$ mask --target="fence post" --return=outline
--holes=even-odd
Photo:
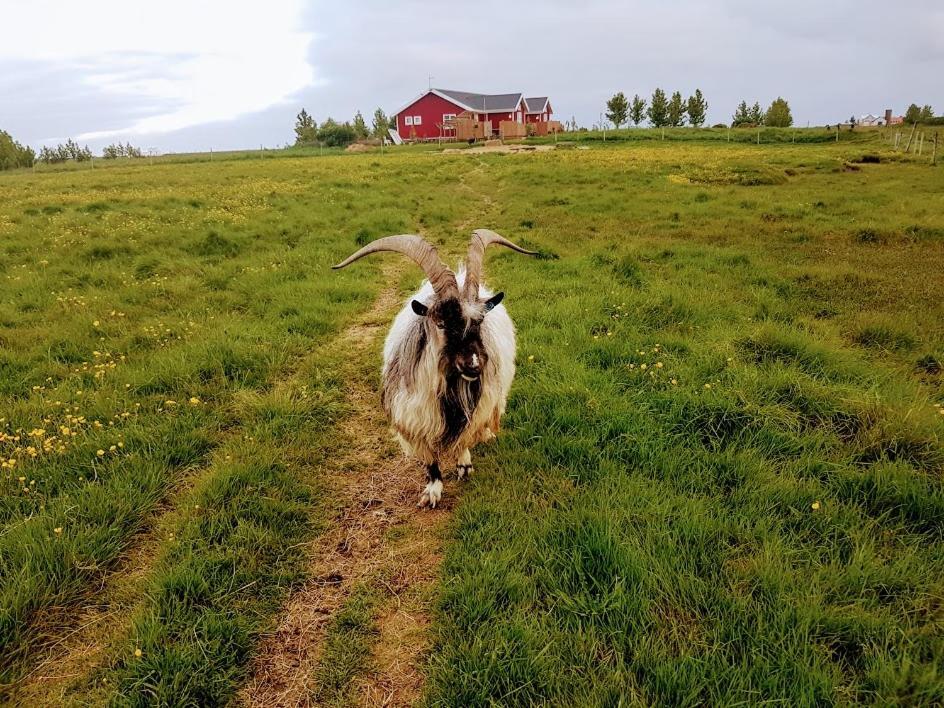
[[[760,129],[758,126],[757,133],[757,144],[760,145],[761,140]]]
[[[937,152],[938,142],[938,132],[935,132],[932,153],[931,165],[933,166],[936,165]]]
[[[918,124],[919,123],[915,122],[904,151],[907,153],[910,149]]]
[[[840,134],[840,125],[841,124],[837,123],[836,130],[836,140],[837,144],[839,142]]]

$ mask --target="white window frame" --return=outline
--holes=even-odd
[[[413,117],[408,115],[409,116],[405,116],[405,125],[408,126],[412,126],[413,124]]]
[[[448,120],[453,120],[456,118],[457,114],[453,113],[444,113],[442,117],[444,123],[450,121]]]
[[[413,124],[414,126],[418,126],[422,125],[422,116],[418,115],[414,115],[416,116],[413,116]]]

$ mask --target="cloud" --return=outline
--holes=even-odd
[[[52,0],[39,0],[16,4],[4,14],[9,27],[34,27],[36,32],[6,33],[0,48],[0,63],[15,61],[73,74],[89,96],[123,98],[147,109],[133,118],[123,115],[121,123],[103,116],[104,127],[75,136],[82,141],[118,136],[165,133],[216,121],[231,120],[285,102],[294,94],[315,82],[315,74],[307,58],[313,34],[300,28],[303,11],[302,0],[267,0],[264,4],[214,0],[163,0],[159,3],[131,3],[108,0],[63,3]]]
[[[599,120],[607,98],[617,91],[648,97],[657,86],[686,95],[700,87],[709,101],[708,122],[728,121],[740,99],[767,105],[780,94],[789,101],[798,125],[821,125],[889,107],[900,113],[913,101],[944,109],[941,76],[944,71],[944,11],[939,0],[898,0],[897,4],[867,0],[795,0],[789,5],[743,0],[645,2],[640,0],[542,0],[538,7],[499,0],[477,0],[474,10],[413,0],[349,0],[346,4],[321,0],[271,0],[249,4],[241,0],[17,0],[4,9],[5,33],[0,48],[0,124],[22,141],[34,145],[75,136],[97,148],[114,137],[162,150],[204,150],[290,143],[295,114],[304,106],[320,122],[329,116],[346,121],[359,109],[369,118],[378,105],[389,113],[426,89],[429,74],[434,86],[488,92],[522,91],[550,97],[559,117],[590,126]]]

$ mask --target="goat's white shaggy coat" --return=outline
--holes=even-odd
[[[482,383],[480,397],[467,426],[456,442],[443,449],[440,442],[445,431],[445,422],[439,405],[445,383],[440,370],[440,347],[427,343],[414,369],[411,383],[402,377],[397,381],[390,381],[392,363],[396,358],[404,356],[403,345],[417,327],[431,327],[424,317],[415,314],[410,304],[413,299],[430,306],[437,298],[429,281],[425,281],[417,293],[409,298],[397,316],[385,341],[383,375],[388,397],[385,404],[390,421],[404,452],[427,464],[440,460],[447,460],[471,467],[467,450],[477,443],[489,440],[497,433],[498,421],[504,413],[507,399],[515,374],[516,339],[514,325],[504,306],[500,303],[485,315],[481,327],[481,339],[488,357],[481,379]],[[480,285],[479,300],[483,301],[495,294],[487,288]],[[461,268],[456,277],[459,287],[463,287],[465,274]],[[464,302],[465,309],[472,306]],[[458,460],[463,455],[467,460]]]
[[[426,463],[428,483],[420,498],[420,506],[436,507],[443,494],[441,462],[455,462],[459,480],[472,471],[470,447],[496,436],[515,372],[515,329],[502,303],[503,293],[494,294],[481,284],[485,251],[493,243],[527,255],[538,255],[487,229],[473,230],[464,266],[454,273],[439,258],[436,248],[418,235],[406,234],[378,238],[333,267],[338,270],[371,253],[390,251],[402,253],[422,267],[428,279],[397,315],[385,343],[382,404],[405,453]]]

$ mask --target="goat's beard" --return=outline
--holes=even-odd
[[[445,382],[439,398],[440,408],[444,423],[444,429],[441,442],[444,446],[448,447],[454,444],[465,430],[481,397],[482,385],[482,377],[470,381],[465,379],[453,365],[444,359],[440,363],[440,372]]]

